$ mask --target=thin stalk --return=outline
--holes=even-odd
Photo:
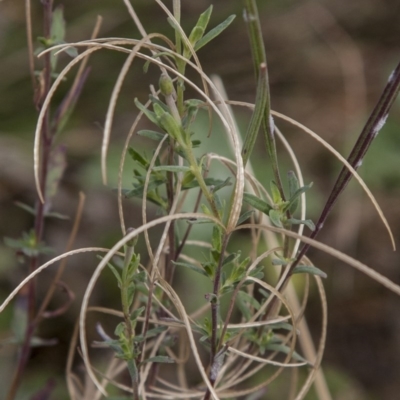
[[[243,144],[241,153],[244,167],[245,167],[249,159],[253,149],[257,137],[261,126],[267,101],[268,85],[268,78],[266,64],[262,62],[259,66],[256,100],[254,110],[249,124],[247,130]]]
[[[35,280],[31,280],[27,286],[27,294],[22,293],[22,296],[27,295],[27,326],[23,342],[21,346],[17,367],[16,367],[6,399],[13,400],[16,395],[29,358],[31,347],[31,340],[36,329],[36,324],[34,323],[35,315],[35,297],[36,289]],[[42,194],[44,192],[48,169],[48,164],[52,143],[52,139],[49,127],[49,112],[46,112],[43,127],[41,176]],[[41,98],[36,100],[36,106],[39,110],[50,88],[51,82],[51,69],[50,52],[44,57],[44,81],[43,94]],[[39,200],[37,200],[34,228],[36,240],[40,242],[43,236],[44,224],[44,209],[45,205]],[[52,17],[52,0],[43,1],[44,21],[44,34],[46,38],[50,38],[51,23]],[[28,25],[28,44],[29,52],[31,52],[30,21],[30,3],[28,3],[29,10],[26,10]],[[37,269],[38,265],[38,256],[30,258],[29,272],[31,273]],[[30,60],[30,67],[32,62]]]
[[[175,239],[175,221],[171,221],[168,233],[169,243],[169,252],[166,256],[165,265],[166,270],[165,273],[165,278],[168,283],[171,283],[173,278],[174,266],[171,261],[175,259],[175,252],[176,248]],[[174,201],[174,174],[171,172],[167,172],[167,195],[169,207],[168,213]],[[170,141],[168,153],[168,165],[174,165],[174,147],[173,142],[171,139]]]
[[[217,330],[218,332],[219,303],[219,292],[221,281],[222,272],[222,268],[224,256],[229,240],[230,234],[225,234],[223,238],[221,248],[220,257],[215,275],[213,287],[213,293],[214,297],[211,301],[211,337],[210,366],[210,382],[213,386],[217,378],[212,376],[212,367],[214,363],[215,358],[218,351],[218,337]],[[204,400],[209,400],[210,396],[209,390],[208,389],[204,397]]]
[[[400,62],[390,76],[384,90],[358,138],[347,160],[356,171],[361,165],[364,157],[371,144],[385,123],[391,108],[398,94],[400,87]],[[345,167],[343,167],[338,177],[316,224],[315,230],[311,233],[310,238],[314,239],[318,234],[322,228],[327,218],[338,198],[346,187],[352,177],[351,172]],[[290,272],[287,279],[309,249],[311,245],[305,244],[302,248],[295,260],[290,267]]]
[[[177,83],[177,96],[176,101],[179,114],[182,118],[184,111],[184,81],[180,78],[178,78]],[[178,23],[180,23],[181,12],[180,5],[180,0],[173,0],[173,10],[174,16]],[[180,55],[182,52],[182,42],[180,34],[178,30],[175,30],[175,40],[176,52]],[[186,63],[181,58],[177,57],[175,60],[176,66],[177,64],[177,69],[180,74],[184,75]]]
[[[199,184],[199,186],[202,192],[209,204],[212,212],[217,219],[221,219],[220,218],[219,212],[214,200],[212,193],[208,189],[203,177],[200,169],[197,162],[191,149],[186,146],[185,150],[188,161],[192,172]]]
[[[265,107],[262,122],[266,143],[268,153],[270,157],[275,181],[277,185],[282,199],[285,201],[285,197],[279,169],[274,130],[274,123],[270,111],[270,99],[269,82],[267,70],[267,63],[260,22],[257,6],[255,0],[244,0],[244,12],[245,20],[248,26],[253,61],[257,81],[259,80],[260,66],[265,65],[265,85],[266,89],[265,98]]]

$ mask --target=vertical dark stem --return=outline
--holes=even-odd
[[[400,62],[390,76],[388,81],[378,101],[357,140],[347,160],[356,171],[362,163],[363,159],[371,144],[384,124],[391,108],[398,94],[400,87]],[[340,195],[344,190],[352,177],[351,173],[346,166],[343,166],[318,220],[315,229],[311,234],[309,238],[314,239],[322,228],[329,214]],[[302,258],[310,248],[310,244],[305,244],[292,264],[289,271],[292,271],[298,265]]]
[[[26,289],[21,292],[21,296],[27,298],[27,326],[23,342],[20,350],[18,362],[7,396],[7,400],[13,400],[17,393],[25,369],[29,358],[31,341],[36,329],[35,318],[35,295],[36,289],[35,280],[31,280],[27,285]],[[46,111],[43,127],[41,148],[42,152],[41,163],[41,185],[42,193],[45,193],[45,188],[48,170],[48,166],[52,143],[52,134],[49,128],[49,112]],[[51,84],[51,56],[48,52],[44,57],[43,90],[41,98],[37,99],[36,106],[39,111],[49,91]],[[36,203],[36,210],[34,228],[36,241],[40,242],[43,236],[44,226],[44,219],[45,205],[38,199]],[[52,0],[43,0],[44,22],[44,36],[49,39],[51,32],[52,10]],[[39,259],[37,255],[30,259],[29,268],[29,274],[36,270],[39,264]]]

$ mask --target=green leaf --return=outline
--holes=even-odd
[[[133,160],[137,161],[140,164],[146,169],[148,168],[149,164],[145,157],[144,157],[137,151],[131,147],[130,147],[128,151]]]
[[[114,331],[114,334],[120,338],[124,336],[125,328],[126,327],[125,322],[120,322],[116,327]]]
[[[63,14],[63,6],[59,6],[54,9],[52,14],[50,35],[51,37],[51,43],[47,44],[58,44],[64,42],[65,32],[65,22]],[[58,56],[54,55],[56,51],[51,51],[51,70],[55,72]]]
[[[296,202],[298,205],[300,195],[312,187],[313,183],[312,182],[308,185],[306,185],[296,190],[292,196],[291,196],[287,205],[284,210],[288,209],[290,210],[295,209],[295,205],[297,209],[297,207]]]
[[[78,56],[78,51],[76,47],[71,46],[64,49],[65,53],[66,53],[72,58],[74,58]]]
[[[260,71],[258,79],[255,106],[252,116],[246,131],[245,138],[243,142],[241,153],[243,161],[243,164],[245,167],[252,153],[260,128],[264,115],[269,93],[268,92],[268,75],[266,69],[266,64],[264,64],[262,68],[259,65]]]
[[[157,103],[153,103],[153,109],[157,118],[159,126],[163,129],[174,139],[182,146],[183,139],[185,135],[185,133],[182,128],[179,122],[168,112],[164,111],[163,107],[162,107]]]
[[[52,150],[50,155],[48,167],[48,173],[46,179],[45,196],[46,200],[50,200],[56,195],[59,185],[64,173],[66,166],[66,148],[63,146],[58,146]]]
[[[231,184],[230,177],[228,177],[225,181],[218,183],[220,184],[214,185],[210,185],[213,186],[212,191],[214,194],[218,191],[224,187],[232,185]]]
[[[267,215],[272,208],[268,203],[256,196],[250,193],[246,192],[243,195],[243,200],[250,205],[260,211]]]
[[[171,358],[167,356],[154,356],[156,357],[151,357],[143,361],[143,363],[153,362],[154,363],[175,363],[175,361]]]
[[[221,33],[230,25],[235,18],[235,15],[230,15],[227,19],[204,35],[194,46],[194,50],[197,51],[207,44],[209,42],[219,35]]]
[[[275,181],[271,181],[270,184],[271,191],[272,197],[274,204],[280,204],[282,200],[279,189]]]
[[[206,29],[208,25],[213,9],[213,5],[210,5],[204,12],[200,14],[199,18],[196,24],[196,27],[199,27],[204,32]]]
[[[202,203],[200,206],[201,208],[203,213],[210,216],[213,215],[209,208],[208,209],[207,205]]]
[[[24,342],[27,326],[28,328],[28,305],[27,296],[19,298],[21,299],[14,303],[13,315],[11,324],[11,328],[14,335],[14,339],[16,343],[20,344]]]
[[[281,344],[271,343],[266,345],[266,350],[273,351],[281,352],[285,354],[289,354],[291,350],[288,346]],[[292,354],[292,358],[297,361],[301,362],[305,362],[309,363],[303,357],[296,352],[294,351]]]
[[[181,266],[192,270],[198,273],[207,277],[208,277],[208,274],[201,268],[196,265],[184,262],[173,262],[174,265]]]
[[[195,178],[194,174],[190,171],[187,171],[184,175],[183,179],[182,180],[182,187],[187,187]]]
[[[160,100],[152,95],[149,96],[149,97],[153,105],[153,109],[154,108],[154,104],[156,104],[161,107],[163,111],[169,113],[170,111],[169,107],[164,103]]]
[[[161,326],[149,330],[146,332],[145,337],[145,339],[142,334],[138,335],[134,338],[135,343],[140,343],[144,341],[146,338],[146,340],[150,338],[158,336],[161,333],[168,329],[166,326]]]
[[[145,337],[146,335],[146,339],[147,339],[158,336],[161,333],[167,330],[169,328],[165,326],[160,326],[155,328],[154,328],[147,331]]]
[[[163,166],[158,166],[153,168],[153,171],[165,171],[177,173],[180,172],[186,172],[190,171],[190,167],[186,166],[167,165],[161,165]]]
[[[250,218],[250,217],[254,212],[254,210],[248,210],[241,215],[238,220],[237,225],[239,225],[243,223],[248,219]]]
[[[268,328],[272,330],[279,330],[281,329],[291,331],[293,330],[293,326],[289,323],[285,322],[278,322],[280,323],[276,323],[269,325],[268,324]]]
[[[212,248],[218,252],[221,252],[222,246],[222,234],[221,229],[219,226],[215,225],[213,229],[212,238]]]
[[[289,171],[288,173],[289,193],[289,207],[288,207],[290,214],[295,214],[293,213],[297,210],[299,203],[299,197],[294,197],[299,187],[298,179],[293,171]]]
[[[116,269],[112,264],[108,263],[107,265],[112,272],[116,278],[119,285],[120,288],[122,286],[122,282],[121,277],[119,273]]]
[[[299,265],[293,269],[292,274],[306,273],[319,276],[323,278],[327,278],[327,274],[318,268],[313,266]]]
[[[284,227],[283,226],[281,220],[281,214],[279,211],[272,209],[271,209],[268,214],[272,224],[280,228]]]
[[[262,288],[259,288],[258,291],[265,299],[268,299],[270,296],[270,292],[269,292]]]
[[[133,302],[135,293],[135,284],[132,282],[131,282],[128,287],[127,290],[127,304],[129,308],[130,308]]]
[[[239,291],[238,293],[238,297],[243,301],[251,305],[256,310],[260,310],[258,309],[262,306],[261,305],[255,298],[244,291]]]
[[[186,129],[188,129],[190,125],[195,119],[198,111],[201,106],[204,105],[204,102],[196,99],[191,99],[184,102],[185,108],[185,113],[183,118],[182,119],[182,126]]]
[[[141,130],[136,133],[141,136],[146,137],[153,140],[160,141],[164,138],[165,135],[161,133],[155,131],[149,130]]]
[[[272,259],[272,265],[287,266],[290,261],[283,259]]]
[[[14,204],[18,207],[22,209],[32,215],[36,215],[36,212],[34,208],[24,203],[17,201],[15,201]]]
[[[125,190],[123,191],[124,195],[128,198],[136,196],[141,196],[143,195],[144,185],[138,185],[132,190]],[[148,185],[148,192],[149,192],[155,189],[166,182],[166,178],[162,180],[160,179],[155,179],[150,181]]]
[[[192,146],[192,148],[196,148],[200,146],[201,145],[201,141],[199,140],[193,140],[192,142],[191,140]]]
[[[144,312],[145,308],[144,306],[141,307],[133,311],[130,316],[131,321],[134,321]]]
[[[143,112],[150,121],[161,128],[155,113],[152,112],[142,104],[139,102],[137,98],[135,98],[134,102],[138,109]]]
[[[230,254],[225,258],[224,259],[222,264],[223,266],[227,265],[233,261],[240,256],[236,253],[232,253]]]
[[[252,314],[251,314],[250,310],[246,301],[240,294],[244,292],[239,291],[236,300],[237,305],[241,313],[247,321],[250,320]]]
[[[134,359],[137,355],[134,350],[129,349],[121,358],[126,360],[127,366],[132,383],[134,382],[138,382],[138,370],[135,359]]]
[[[14,239],[5,237],[4,241],[7,246],[12,248],[21,252],[25,255],[29,257],[35,257],[41,254],[49,254],[53,253],[53,249],[46,247],[43,242],[37,242],[36,237],[34,230],[32,230],[28,233],[24,232],[21,239]]]
[[[223,182],[223,180],[212,178],[205,178],[204,181],[207,186],[214,186],[214,188],[221,184],[225,183],[226,181],[225,179]],[[184,190],[191,189],[197,187],[199,187],[199,184],[197,180],[193,180],[185,185],[186,186],[181,188]]]
[[[63,220],[69,220],[70,218],[69,216],[56,212],[46,212],[44,215],[45,218],[53,218]]]
[[[53,11],[52,15],[51,28],[51,37],[54,42],[58,43],[64,40],[65,38],[65,22],[63,14],[63,5],[62,7],[61,5],[56,7]]]
[[[301,220],[293,218],[289,218],[291,219],[286,220],[292,224],[297,225],[303,224],[307,226],[311,231],[313,231],[315,230],[315,226],[311,219],[303,220]]]
[[[195,26],[192,30],[189,37],[189,40],[191,43],[193,45],[199,41],[197,40],[200,40],[204,33],[204,30],[201,28],[197,26]],[[190,54],[188,49],[186,50],[185,48],[185,56],[188,57],[189,55]]]

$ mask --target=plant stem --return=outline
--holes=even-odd
[[[391,75],[377,103],[365,125],[358,138],[347,160],[356,171],[361,165],[364,157],[372,142],[379,132],[385,122],[391,108],[398,94],[400,87],[400,61]],[[351,172],[344,166],[340,172],[338,177],[316,224],[315,230],[311,233],[310,238],[313,239],[318,235],[338,198],[346,187],[352,177]],[[295,260],[290,267],[289,278],[293,270],[300,262],[302,258],[310,248],[310,244],[305,244],[302,248]]]
[[[212,376],[211,377],[212,367],[214,363],[215,357],[218,351],[218,335],[217,333],[218,329],[219,309],[220,305],[219,296],[219,292],[221,280],[222,268],[224,257],[225,252],[228,244],[230,235],[228,234],[224,234],[221,249],[220,256],[218,264],[215,275],[213,287],[213,293],[214,297],[211,301],[211,330],[212,328],[211,335],[210,368],[210,381],[211,385],[214,385],[216,378]],[[210,393],[208,389],[203,400],[209,399]]]
[[[26,293],[21,293],[22,296],[27,296],[27,326],[23,342],[21,346],[17,367],[16,367],[7,396],[7,400],[13,400],[17,393],[25,369],[29,358],[31,341],[36,329],[35,318],[35,295],[36,291],[35,286],[35,280],[31,280],[27,285]],[[42,136],[41,181],[41,187],[42,193],[45,193],[45,186],[47,178],[49,160],[52,143],[52,138],[49,126],[49,112],[47,111],[44,120]],[[44,78],[43,91],[41,98],[36,98],[36,108],[39,110],[50,88],[51,82],[51,69],[50,52],[44,56],[44,70],[43,74]],[[44,226],[44,213],[45,205],[37,199],[34,227],[36,242],[40,242],[43,236]],[[43,1],[44,23],[44,34],[46,38],[50,38],[50,34],[52,17],[52,0]],[[37,269],[39,262],[38,255],[30,259],[29,273],[33,272]],[[36,86],[36,92],[41,89]],[[32,46],[28,44],[29,49]]]
[[[244,5],[245,19],[248,25],[254,67],[257,81],[259,80],[259,74],[265,71],[265,87],[266,91],[263,95],[265,103],[264,111],[262,121],[268,153],[270,157],[275,181],[279,190],[282,200],[285,201],[285,197],[282,182],[280,175],[276,147],[274,132],[274,124],[270,112],[270,95],[267,63],[261,28],[257,6],[255,0],[244,0]]]

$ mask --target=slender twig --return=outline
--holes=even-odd
[[[223,261],[225,252],[229,241],[230,234],[223,234],[220,256],[215,274],[213,286],[213,297],[211,300],[211,335],[210,342],[211,340],[210,361],[210,382],[213,386],[217,378],[213,376],[213,367],[218,350],[218,328],[219,310],[220,304],[219,293],[221,281]],[[210,390],[207,390],[203,400],[209,400],[211,395]]]
[[[33,280],[27,285],[27,289],[20,294],[27,297],[27,327],[21,348],[17,366],[7,395],[7,400],[14,400],[23,375],[30,353],[31,339],[36,328],[34,323],[35,313],[35,280]],[[43,132],[41,168],[41,185],[42,193],[44,193],[51,147],[52,141],[49,131],[49,116],[47,111],[44,121],[43,128]],[[44,57],[43,86],[43,90],[40,97],[36,99],[36,107],[39,109],[50,88],[51,80],[51,71],[50,52]],[[36,206],[35,221],[34,226],[35,238],[38,244],[42,239],[44,227],[44,214],[45,204],[38,200]],[[44,23],[44,36],[49,39],[50,36],[52,13],[52,0],[43,1]],[[27,18],[28,40],[29,58],[33,52],[31,48],[32,44],[30,17],[30,4],[28,0],[26,4],[29,8],[26,12]],[[36,270],[39,264],[38,256],[35,256],[30,259],[29,274]],[[30,59],[30,67],[31,65],[32,61]]]
[[[391,108],[396,98],[400,88],[400,62],[391,74],[382,94],[359,136],[347,160],[356,171],[361,165],[364,157],[371,144],[385,123]],[[318,234],[322,228],[329,214],[340,195],[346,187],[352,177],[351,172],[345,167],[343,167],[338,177],[316,224],[315,230],[311,233],[310,238],[314,239]],[[310,248],[310,244],[305,244],[290,267],[289,279],[292,271],[300,262],[302,258]]]
[[[265,87],[266,91],[264,95],[265,97],[265,104],[262,122],[268,153],[270,157],[274,177],[282,199],[285,200],[285,197],[282,182],[280,175],[278,161],[274,131],[274,123],[270,111],[270,100],[269,81],[267,69],[267,63],[265,49],[257,6],[256,4],[256,0],[244,0],[244,16],[248,26],[254,67],[257,81],[259,80],[259,74],[264,72],[264,64],[265,66]],[[262,70],[259,68],[263,65]]]
[[[37,87],[35,75],[35,71],[34,54],[33,47],[32,28],[31,5],[31,0],[25,0],[25,10],[27,38],[28,53],[29,63],[29,67],[32,84],[33,91],[35,92]]]

